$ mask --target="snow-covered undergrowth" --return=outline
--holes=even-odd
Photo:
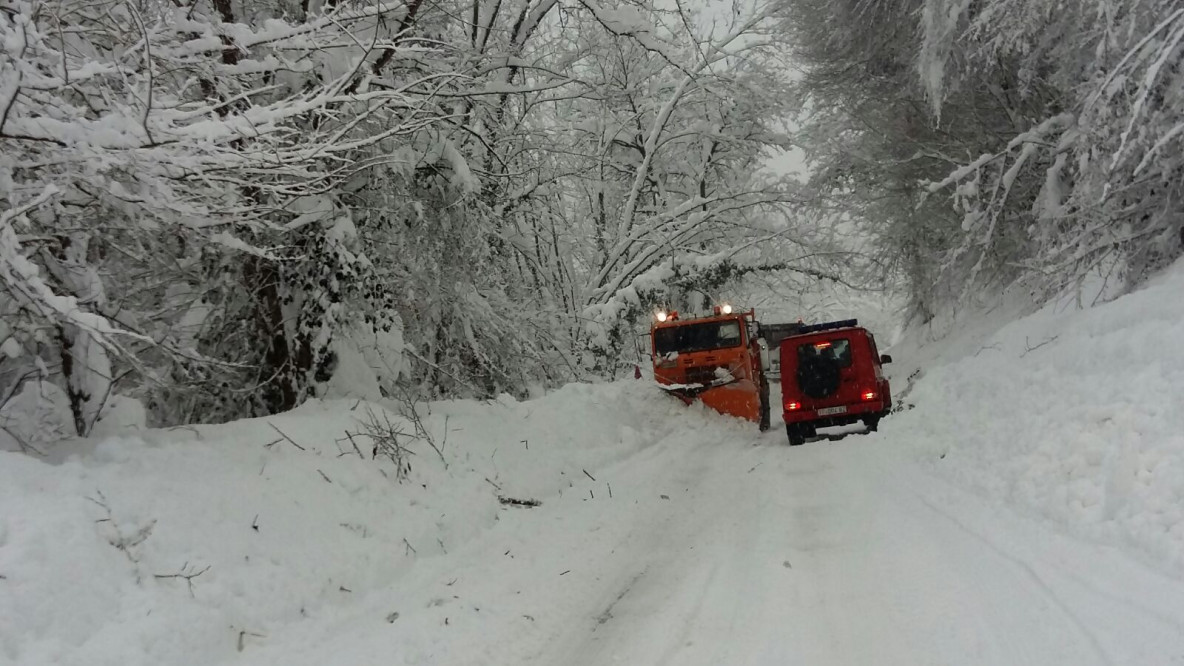
[[[458,547],[495,523],[503,508],[497,497],[544,500],[565,492],[603,492],[591,479],[599,467],[614,463],[662,438],[675,412],[695,428],[722,421],[685,408],[644,381],[602,385],[572,385],[534,401],[433,403],[424,421],[444,459],[425,442],[413,442],[410,476],[400,484],[392,461],[372,458],[373,448],[365,436],[354,435],[360,456],[345,434],[363,432],[368,406],[349,402],[315,402],[287,415],[222,425],[143,432],[80,445],[74,453],[50,452],[50,460],[0,451],[0,663],[106,665],[218,663],[234,659],[278,628],[333,615],[332,607],[354,603],[413,574],[416,563]],[[395,419],[410,434],[413,425]]]
[[[1184,364],[1184,264],[1180,262],[1137,292],[1087,310],[1052,306],[1006,325],[985,336],[961,359],[927,367],[907,400],[916,407],[886,420],[881,431],[919,457],[927,468],[962,485],[1071,526],[1074,531],[1093,539],[1134,547],[1161,564],[1176,567],[1184,560]],[[893,389],[900,390],[906,383],[898,372]],[[906,358],[898,369],[911,372]]]

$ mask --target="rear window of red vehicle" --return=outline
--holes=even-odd
[[[820,357],[836,361],[839,367],[850,367],[852,360],[850,341],[845,338],[837,338],[798,345],[798,362],[801,364],[815,358]]]

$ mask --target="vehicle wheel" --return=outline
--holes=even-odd
[[[805,444],[806,434],[806,429],[798,424],[787,424],[786,429],[788,440],[790,446],[799,446]]]
[[[876,432],[881,418],[880,416],[864,418],[863,421],[865,425],[868,432]]]
[[[769,386],[766,378],[762,377],[760,383],[760,412],[759,431],[764,432],[770,429],[771,409],[769,395]]]

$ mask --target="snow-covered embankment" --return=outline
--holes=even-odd
[[[1184,264],[1180,262],[1137,292],[1089,309],[1051,307],[1002,327],[962,359],[928,368],[907,401],[916,407],[885,420],[882,431],[895,444],[908,449],[926,468],[963,486],[1065,524],[1081,536],[1135,549],[1173,569],[1184,563]]]
[[[403,440],[412,450],[410,476],[400,484],[392,461],[372,458],[373,448],[361,424],[376,407],[346,402],[313,403],[287,415],[223,425],[152,431],[79,445],[79,453],[52,452],[56,464],[23,454],[0,452],[0,664],[208,664],[237,659],[281,628],[333,615],[332,607],[354,604],[412,574],[416,563],[455,549],[496,523],[500,509],[498,497],[546,500],[565,491],[606,496],[609,489],[591,480],[597,469],[635,453],[663,435],[672,412],[686,410],[644,382],[597,386],[573,385],[535,401],[433,403],[424,421],[443,457],[424,441]],[[391,417],[408,435],[413,424]]]

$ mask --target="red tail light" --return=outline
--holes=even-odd
[[[862,393],[862,399],[865,401],[871,401],[877,399],[877,393],[873,391],[866,391]]]
[[[796,411],[801,409],[801,403],[797,402],[788,402],[784,404],[786,411]]]

